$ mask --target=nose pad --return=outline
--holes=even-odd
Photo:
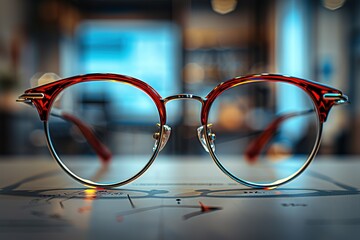
[[[208,145],[207,147],[205,136],[204,126],[200,126],[197,130],[197,132],[198,138],[201,144],[207,153],[208,151],[209,153]],[[207,135],[209,136],[210,144],[212,151],[215,152],[215,146],[214,142],[216,138],[215,132],[214,134],[211,129],[212,124],[208,124],[207,127]]]
[[[153,147],[153,151],[155,151],[157,148],[160,141],[160,151],[164,148],[170,136],[171,132],[171,127],[167,126],[168,125],[163,125],[163,132],[161,140],[160,137],[160,124],[158,124],[159,130],[159,132],[155,132],[153,135],[153,138],[156,140]]]

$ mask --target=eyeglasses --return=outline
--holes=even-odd
[[[302,173],[315,156],[319,148],[323,124],[326,120],[332,106],[349,102],[348,98],[340,91],[331,87],[310,81],[286,76],[266,74],[238,77],[222,83],[215,87],[205,98],[191,94],[180,94],[162,98],[154,89],[144,82],[128,76],[113,74],[87,74],[63,79],[27,90],[16,100],[35,106],[43,123],[49,149],[53,157],[65,172],[82,184],[98,187],[114,187],[126,184],[136,179],[147,170],[169,139],[171,129],[167,124],[166,104],[175,100],[195,100],[201,103],[200,126],[196,132],[201,144],[221,170],[232,179],[247,186],[255,188],[273,188],[290,181]]]

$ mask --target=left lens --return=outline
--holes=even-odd
[[[211,131],[216,135],[214,157],[223,168],[225,172],[233,178],[243,183],[254,186],[264,186],[280,184],[295,176],[306,164],[316,150],[319,140],[321,127],[315,105],[311,97],[302,89],[289,83],[273,81],[254,81],[243,84],[237,85],[226,90],[215,99],[210,110],[208,122],[211,126]]]
[[[62,91],[56,98],[51,108],[48,124],[49,139],[54,153],[72,175],[89,183],[110,185],[124,182],[137,175],[147,165],[154,154],[153,148],[155,143],[153,136],[160,128],[156,125],[160,122],[158,110],[154,102],[144,91],[131,85],[115,81],[89,81],[70,86]]]

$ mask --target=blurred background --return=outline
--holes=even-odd
[[[352,104],[333,108],[324,127],[323,140],[319,154],[360,154],[360,97],[357,93],[360,89],[360,1],[351,0],[151,0],[0,0],[0,155],[23,155],[48,154],[42,125],[35,109],[15,102],[16,98],[31,86],[32,76],[51,71],[62,77],[95,72],[124,74],[141,79],[156,89],[162,97],[180,93],[192,93],[204,97],[219,83],[237,76],[265,72],[286,74],[327,84],[340,89],[349,96]],[[192,100],[167,104],[169,123],[172,127],[172,134],[164,153],[193,155],[205,153],[196,136],[196,129],[200,124],[200,105]],[[86,99],[91,102],[101,99]],[[139,125],[147,123],[139,121]]]

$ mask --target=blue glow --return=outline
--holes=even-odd
[[[287,1],[281,1],[282,7],[280,15],[279,24],[280,29],[279,34],[278,50],[279,58],[279,69],[281,73],[302,78],[305,78],[308,71],[305,63],[307,51],[306,42],[307,37],[306,26],[306,16],[304,10],[304,1],[289,0]],[[289,109],[302,109],[304,105],[304,99],[302,98],[301,93],[294,88],[284,85],[282,85],[279,90],[278,106],[278,112],[285,112]],[[297,136],[301,135],[298,131],[305,124],[303,120],[299,119],[296,121],[289,121],[285,123],[283,129],[290,138],[297,138]]]
[[[145,82],[151,86],[162,96],[169,96],[180,92],[179,72],[180,46],[180,33],[176,25],[169,22],[161,21],[99,21],[85,21],[78,27],[77,36],[77,59],[76,63],[77,69],[72,69],[72,72],[64,68],[63,71],[71,75],[89,73],[116,73],[137,78]],[[148,112],[143,103],[143,96],[136,94],[138,91],[130,91],[120,94],[110,89],[103,89],[102,87],[101,91],[109,92],[114,100],[120,102],[127,109],[129,114],[146,120],[146,113]],[[67,64],[67,68],[74,67]],[[86,91],[95,91],[88,88]],[[178,116],[170,116],[175,118]]]
[[[300,77],[303,73],[304,65],[303,67],[304,55],[304,37],[303,24],[300,17],[299,9],[293,3],[288,12],[284,17],[284,23],[282,35],[283,42],[282,63],[282,67],[284,72],[291,75]]]
[[[80,59],[82,72],[107,72],[123,74],[138,78],[146,82],[156,89],[163,96],[178,93],[179,88],[178,63],[180,48],[178,28],[173,24],[166,22],[144,22],[128,21],[124,22],[90,21],[82,24],[79,29]]]

